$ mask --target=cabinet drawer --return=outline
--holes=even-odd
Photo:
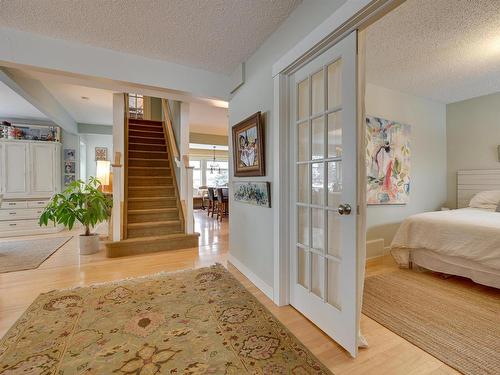
[[[12,209],[23,208],[27,208],[27,202],[25,201],[3,201],[0,208],[3,209]]]
[[[43,208],[47,205],[49,201],[47,200],[36,200],[32,201],[27,201],[27,207],[30,208]]]
[[[33,209],[24,209],[0,210],[0,221],[11,220],[34,219],[38,219],[43,211],[42,207],[37,209],[35,208]]]
[[[11,230],[13,231],[20,230],[35,229],[39,229],[40,227],[38,224],[38,220],[22,220],[18,221],[0,222],[0,230],[3,231],[7,231]]]

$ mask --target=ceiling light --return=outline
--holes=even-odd
[[[81,96],[81,99],[84,100],[90,100],[90,98],[86,96]]]

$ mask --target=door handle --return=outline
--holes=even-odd
[[[351,211],[352,211],[351,206],[348,204],[340,204],[338,207],[338,213],[341,215],[350,215]]]

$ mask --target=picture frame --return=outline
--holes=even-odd
[[[242,181],[240,182],[233,182],[233,197],[235,202],[239,202],[253,205],[261,207],[271,208],[271,193],[270,182],[264,181]]]
[[[232,127],[233,161],[233,169],[235,177],[244,177],[265,176],[265,145],[263,124],[260,110]]]
[[[104,161],[108,160],[107,149],[106,147],[95,147],[95,161]]]

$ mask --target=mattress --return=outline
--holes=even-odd
[[[431,212],[413,215],[404,220],[397,232],[391,245],[393,255],[398,263],[403,266],[408,266],[409,262],[415,260],[410,251],[418,249],[432,251],[435,255],[455,258],[493,270],[500,271],[500,213],[483,209],[465,208],[455,210]]]

